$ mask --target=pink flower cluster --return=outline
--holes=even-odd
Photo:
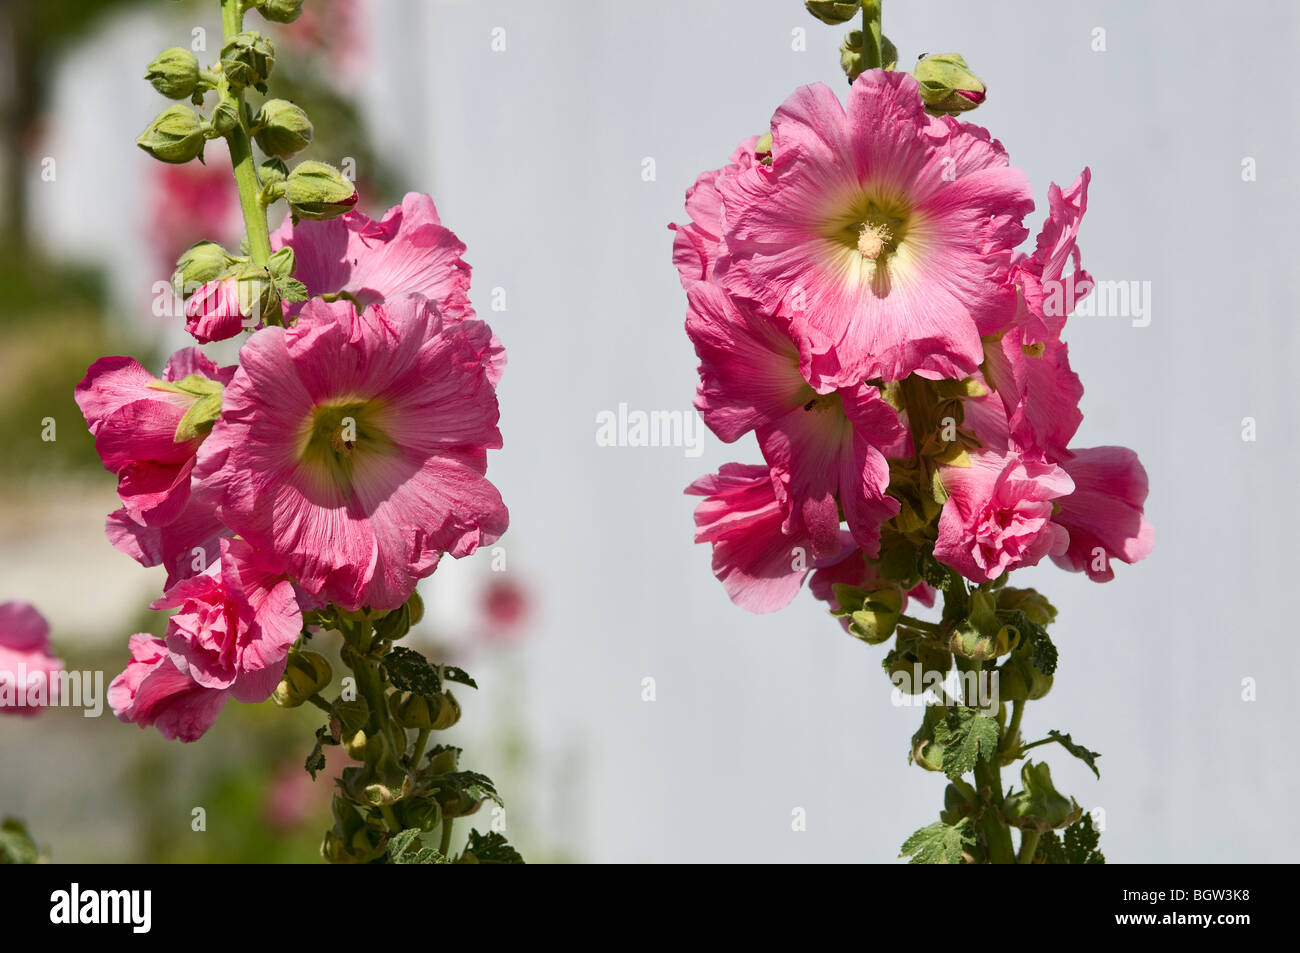
[[[905,73],[872,69],[853,82],[846,107],[824,84],[802,87],[772,117],[770,137],[743,141],[725,167],[702,174],[686,195],[690,222],[675,228],[673,256],[690,304],[685,326],[701,362],[696,407],[724,443],[754,432],[764,465],[728,464],[686,490],[704,498],[696,510],[697,541],[712,543],[714,571],[735,603],[760,613],[787,605],[814,569],[813,592],[830,601],[832,582],[872,585],[884,530],[919,538],[936,559],[979,583],[1048,557],[1099,582],[1113,578],[1112,561],[1134,562],[1150,553],[1154,531],[1143,515],[1148,479],[1134,453],[1121,447],[1073,448],[1082,389],[1060,336],[1067,316],[1091,286],[1075,241],[1087,202],[1088,170],[1067,189],[1051,186],[1048,216],[1031,253],[1016,250],[1029,234],[1023,219],[1034,208],[1029,183],[985,129],[924,111],[915,79]],[[913,383],[938,394],[946,382],[964,382],[959,417],[942,437],[904,395]],[[934,471],[921,493],[932,493],[937,516],[914,528],[899,517],[919,464]],[[934,593],[922,584],[912,594],[932,602]]]
[[[471,269],[460,257],[465,247],[443,226],[429,196],[410,194],[378,222],[354,211],[332,221],[287,223],[273,235],[273,246],[294,248],[298,278],[314,298],[284,307],[285,325],[257,329],[242,347],[237,366],[218,368],[194,346],[174,354],[158,379],[130,358],[106,357],[92,366],[75,393],[106,468],[118,475],[122,507],[108,517],[111,543],[146,566],[165,566],[166,590],[152,607],[175,610],[162,640],[141,633],[130,639],[131,662],[110,686],[109,703],[122,720],[157,726],[166,737],[194,740],[210,727],[229,698],[252,703],[270,697],[283,673],[287,653],[303,630],[303,612],[329,603],[349,611],[398,609],[444,554],[461,557],[505,533],[509,513],[486,474],[487,450],[501,447],[496,391],[505,352],[487,324],[476,319],[467,295]]]

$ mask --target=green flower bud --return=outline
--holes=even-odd
[[[999,697],[1004,701],[1013,701],[1036,700],[1045,696],[1052,689],[1053,677],[1042,673],[1031,661],[1027,652],[1014,652],[1008,660],[997,669]]]
[[[239,112],[234,103],[227,101],[222,101],[214,108],[211,119],[211,124],[214,132],[223,137],[228,137],[239,125]]]
[[[137,145],[158,160],[169,163],[180,164],[202,156],[206,140],[205,125],[199,115],[192,109],[183,105],[172,105],[157,115],[137,140]]]
[[[842,24],[856,17],[861,11],[861,0],[805,0],[805,7],[813,16],[825,23],[832,25]]]
[[[841,46],[841,66],[851,83],[867,68],[863,58],[862,43],[862,30],[852,30],[845,38]],[[882,68],[890,71],[896,67],[898,56],[896,47],[886,36],[881,37]]]
[[[399,805],[399,814],[405,828],[412,828],[425,832],[431,831],[441,823],[441,809],[437,802],[432,799],[406,799]]]
[[[902,594],[897,588],[875,590],[867,593],[860,609],[853,611],[849,617],[849,633],[869,644],[878,644],[888,639],[894,632],[900,616]]]
[[[461,708],[454,696],[449,691],[437,696],[439,703],[439,707],[430,727],[434,730],[444,730],[454,726],[461,718]]]
[[[1042,626],[1048,626],[1057,616],[1057,610],[1042,594],[1033,589],[1025,589],[1007,586],[997,593],[997,607],[1002,610],[1021,610],[1033,622]]]
[[[275,51],[270,41],[256,32],[243,32],[230,39],[222,49],[220,56],[222,69],[230,85],[236,88],[264,85],[271,74],[275,64]]]
[[[217,244],[209,241],[203,241],[192,246],[179,256],[172,278],[172,287],[178,297],[187,298],[200,286],[219,277],[234,261],[224,248]]]
[[[263,17],[269,21],[280,23],[291,23],[298,19],[302,11],[303,0],[259,0],[257,8]]]
[[[330,664],[323,656],[311,651],[298,651],[290,653],[286,665],[285,673],[272,696],[276,704],[285,708],[293,708],[298,706],[330,684],[333,674]]]
[[[193,93],[198,83],[200,71],[198,59],[192,51],[183,48],[175,47],[163,51],[148,66],[145,78],[159,93],[171,99],[184,99]]]
[[[430,771],[432,775],[437,776],[447,774],[456,771],[460,749],[450,746],[443,746],[432,750],[429,759]]]
[[[424,613],[424,605],[421,597],[417,591],[413,591],[406,605],[409,611],[410,623],[413,626],[417,624],[423,619]]]
[[[913,69],[913,74],[919,83],[921,98],[928,112],[935,114],[955,114],[974,109],[985,100],[986,87],[971,71],[962,57],[954,53],[924,56]]]
[[[1012,794],[1004,802],[1003,811],[1009,825],[1025,830],[1033,830],[1043,833],[1049,830],[1067,827],[1082,815],[1082,808],[1072,799],[1067,799],[1054,788],[1048,764],[1026,761],[1020,776],[1025,789]]]
[[[313,127],[305,112],[298,106],[285,100],[273,99],[263,103],[253,120],[253,133],[258,146],[270,156],[288,157],[310,145],[313,137]]]
[[[283,184],[287,180],[288,172],[288,166],[279,158],[270,158],[262,163],[258,168],[259,178],[264,188]]]
[[[440,701],[435,697],[424,696],[407,691],[392,693],[387,699],[391,715],[399,726],[410,729],[431,730],[441,706]]]
[[[285,196],[294,215],[301,219],[318,220],[330,219],[346,213],[355,206],[358,198],[355,187],[339,170],[323,162],[308,160],[299,164],[289,173],[285,186]]]

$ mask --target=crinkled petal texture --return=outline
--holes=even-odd
[[[137,361],[124,357],[104,357],[91,366],[75,393],[105,468],[119,476],[118,490],[127,518],[142,527],[159,527],[176,520],[190,500],[191,473],[201,437],[179,443],[175,439],[177,427],[197,397],[167,386],[192,374],[225,384],[232,376],[233,368],[219,368],[196,348],[185,348],[170,357],[161,380],[149,375]]]
[[[1057,339],[1067,318],[1092,288],[1092,278],[1081,266],[1081,254],[1076,241],[1082,218],[1086,210],[1090,170],[1086,167],[1071,186],[1063,190],[1054,183],[1050,184],[1048,197],[1049,207],[1048,215],[1038,236],[1034,253],[1027,257],[1021,256],[1014,262],[1012,280],[1021,288],[1015,324],[1022,328],[1024,342],[1032,345]],[[1064,269],[1072,262],[1075,270],[1067,276]]]
[[[310,302],[293,328],[267,328],[254,334],[241,351],[241,367],[225,394],[222,417],[203,446],[196,475],[213,493],[221,520],[269,557],[274,568],[294,577],[311,596],[349,608],[397,608],[410,596],[418,579],[432,573],[442,552],[461,557],[498,538],[508,526],[508,513],[496,489],[485,477],[487,449],[501,447],[496,397],[487,357],[494,343],[489,327],[477,320],[445,321],[433,303],[414,294],[357,312],[349,302]]]
[[[690,304],[686,327],[700,358],[700,383],[696,404],[710,428],[728,443],[753,429],[772,472],[777,498],[786,510],[785,532],[809,535],[814,558],[821,559],[839,553],[840,506],[856,540],[872,554],[878,550],[880,524],[898,513],[898,503],[886,496],[889,474],[885,453],[897,450],[906,434],[897,415],[874,386],[860,384],[819,395],[801,375],[798,350],[783,319],[769,319],[712,283],[696,283],[687,291]]]
[[[120,720],[146,727],[155,725],[164,737],[189,742],[198,739],[213,725],[231,693],[226,690],[214,690],[200,685],[187,673],[178,668],[168,650],[166,643],[147,634],[135,634],[129,640],[131,659],[126,669],[111,682],[107,694],[109,706]]]
[[[1147,475],[1135,452],[1125,447],[1098,447],[1078,450],[1061,464],[1075,484],[1075,491],[1059,501],[1059,511],[1053,519],[1069,532],[1069,547],[1064,553],[1054,554],[1053,561],[1065,569],[1084,572],[1094,581],[1110,581],[1115,575],[1110,561],[1117,559],[1129,564],[1145,558],[1153,550],[1155,529],[1144,516],[1143,507],[1148,491]]]
[[[63,663],[52,653],[47,622],[36,608],[25,602],[12,601],[0,604],[0,684],[0,714],[35,715],[56,698],[58,682],[49,677],[63,669]]]
[[[971,454],[969,467],[951,466],[942,469],[942,482],[949,495],[940,516],[934,556],[976,583],[990,581],[1013,569],[1037,564],[1044,556],[1064,554],[1069,543],[1068,531],[1053,521],[1053,501],[1069,495],[1075,487],[1064,469],[1043,459],[1016,453],[979,452]]]
[[[915,80],[905,72],[865,71],[852,86],[846,111],[830,88],[819,84],[799,88],[777,111],[772,120],[773,161],[717,180],[722,197],[726,251],[715,269],[719,279],[733,294],[754,300],[764,312],[789,317],[800,344],[805,375],[819,390],[872,378],[897,380],[916,370],[957,377],[972,373],[981,359],[980,337],[1008,324],[1016,310],[1015,288],[1009,283],[1012,249],[1028,235],[1021,221],[1034,204],[1024,173],[1010,167],[1003,147],[977,127],[924,114]]]
[[[304,283],[312,296],[347,291],[364,306],[411,293],[420,294],[435,302],[446,320],[474,317],[468,296],[472,268],[461,258],[467,248],[451,231],[442,225],[431,196],[408,192],[399,206],[394,206],[377,222],[357,210],[327,221],[301,221],[295,226],[289,218],[271,237],[273,248],[293,247],[296,263],[295,276]],[[302,308],[302,302],[286,306],[286,313],[297,314]]]
[[[995,391],[1005,410],[1009,435],[1023,449],[1040,451],[1053,458],[1062,456],[1084,418],[1079,406],[1084,391],[1082,383],[1069,364],[1067,345],[1054,335],[1036,346],[1028,344],[1022,327],[1013,327],[999,338],[986,344],[983,371],[987,382]]]
[[[673,259],[683,286],[688,289],[694,282],[710,280],[715,265],[723,249],[722,195],[717,184],[721,179],[752,167],[756,160],[754,149],[759,137],[753,136],[743,141],[733,153],[727,166],[701,174],[693,185],[687,190],[685,207],[691,221],[684,225],[669,225],[675,232],[673,247]]]
[[[165,642],[177,668],[208,689],[229,689],[237,700],[248,703],[263,701],[271,695],[281,677],[288,651],[302,630],[302,616],[290,579],[267,570],[258,554],[244,540],[222,540],[220,561],[211,571],[180,581],[151,606],[156,609],[178,608],[169,621]]]
[[[706,497],[695,509],[696,543],[709,542],[713,548],[712,564],[714,573],[734,603],[750,612],[765,613],[780,610],[794,599],[811,567],[810,544],[808,536],[783,530],[784,516],[777,499],[768,467],[730,463],[723,465],[717,473],[704,476],[687,487],[686,494]]]

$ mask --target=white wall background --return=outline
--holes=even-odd
[[[893,859],[904,836],[935,818],[945,781],[905,763],[918,712],[891,706],[878,649],[850,640],[806,593],[786,612],[755,618],[733,607],[709,572],[709,549],[693,545],[688,481],[728,460],[757,461],[753,442],[727,448],[710,435],[701,459],[671,448],[598,448],[595,415],[622,402],[643,410],[689,408],[696,374],[666,223],[683,218],[682,193],[700,171],[720,165],[741,138],[763,130],[774,107],[798,85],[820,80],[845,89],[836,51],[843,31],[814,21],[796,0],[657,0],[653,3],[372,0],[372,57],[363,92],[380,142],[411,188],[433,193],[444,219],[468,243],[476,304],[507,344],[510,363],[501,391],[505,445],[490,467],[512,511],[509,558],[539,594],[539,623],[524,651],[530,735],[541,759],[587,751],[577,854],[596,861],[845,861]],[[1053,693],[1027,711],[1027,734],[1059,728],[1104,754],[1100,781],[1058,749],[1047,749],[1059,788],[1106,812],[1105,850],[1111,861],[1289,861],[1300,838],[1288,686],[1297,658],[1294,612],[1298,395],[1292,383],[1300,352],[1293,292],[1298,138],[1290,104],[1300,15],[1292,4],[1244,0],[1190,16],[1186,2],[886,0],[885,29],[909,65],[919,53],[960,50],[989,86],[989,101],[971,117],[992,130],[1035,183],[1041,222],[1049,182],[1069,183],[1086,163],[1094,179],[1080,246],[1094,278],[1152,282],[1151,326],[1137,329],[1125,318],[1075,318],[1066,332],[1087,391],[1079,443],[1134,446],[1149,470],[1156,553],[1103,586],[1047,567],[1022,574],[1057,602],[1061,666]],[[158,104],[133,67],[175,38],[142,8],[68,62],[52,133],[71,156],[78,142],[102,145],[60,167],[81,187],[45,191],[38,212],[53,246],[77,237],[77,254],[101,254],[108,239],[121,269],[135,252],[113,229],[138,199],[142,163],[130,141]],[[507,311],[490,312],[491,288],[506,289]],[[1258,420],[1258,441],[1242,441],[1242,418]],[[657,679],[657,702],[640,700],[644,677]],[[807,831],[791,831],[793,808],[807,809]],[[1241,181],[1245,156],[1257,160],[1258,181]],[[1245,677],[1258,680],[1258,701],[1241,700]],[[1107,51],[1092,52],[1093,28],[1105,28]],[[807,30],[807,51],[792,50],[793,29]],[[656,181],[642,181],[643,158],[655,159]],[[122,270],[121,287],[138,290],[142,277]],[[490,48],[495,27],[505,29],[505,52]],[[490,696],[493,673],[475,673]]]

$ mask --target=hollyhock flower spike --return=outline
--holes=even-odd
[[[236,367],[218,368],[196,347],[176,353],[159,379],[128,358],[106,358],[93,365],[76,395],[105,466],[118,476],[122,506],[106,519],[111,544],[146,566],[164,566],[167,580],[151,608],[172,612],[162,638],[140,633],[129,638],[130,661],[109,687],[108,702],[119,718],[187,743],[206,734],[229,701],[321,708],[325,723],[303,763],[311,778],[330,770],[331,824],[320,850],[330,863],[523,863],[499,832],[453,838],[453,825],[500,797],[489,779],[460,765],[460,749],[434,741],[462,717],[456,693],[478,686],[464,670],[427,657],[404,638],[424,613],[417,585],[447,553],[458,558],[498,539],[508,526],[508,509],[486,475],[488,450],[501,447],[496,387],[506,362],[502,344],[471,309],[465,247],[441,222],[431,197],[414,192],[376,221],[355,210],[360,197],[350,175],[319,160],[287,161],[317,137],[305,108],[274,95],[278,39],[243,24],[249,14],[278,25],[299,19],[303,0],[208,0],[221,9],[220,61],[203,66],[195,52],[176,48],[157,57],[147,72],[159,92],[191,101],[167,109],[150,125],[146,151],[170,163],[186,163],[210,137],[223,138],[244,233],[236,245],[200,239],[179,255],[170,284],[185,304],[186,328],[202,345],[247,333]],[[215,196],[173,196],[190,216],[229,206]],[[267,208],[284,199],[290,218],[272,234]],[[314,35],[331,24],[349,4],[316,17]],[[184,150],[154,133],[185,132]],[[0,610],[0,666],[7,662],[4,617]],[[194,234],[188,226],[158,228],[159,235]],[[24,643],[14,650],[34,659],[43,647]],[[219,181],[204,175],[191,180],[200,192]],[[256,110],[244,97],[253,89],[264,97]],[[337,664],[348,672],[333,691]],[[256,164],[254,143],[271,158]]]
[[[1151,553],[1155,533],[1144,514],[1148,477],[1133,452],[1122,447],[1074,448],[1084,389],[1063,336],[1066,317],[1093,286],[1076,244],[1092,176],[1087,168],[1069,187],[1050,186],[1046,218],[1031,249],[1019,252],[1032,202],[1027,182],[989,132],[953,118],[983,104],[988,90],[959,53],[921,57],[910,76],[897,70],[898,50],[881,32],[881,1],[806,4],[824,22],[863,21],[841,45],[841,64],[851,84],[846,105],[821,84],[799,88],[775,111],[769,138],[745,140],[726,166],[701,175],[687,194],[688,225],[674,226],[673,258],[688,300],[686,328],[700,361],[696,405],[707,425],[726,443],[754,433],[766,465],[729,464],[692,484],[697,541],[712,544],[713,572],[737,606],[767,613],[790,603],[811,571],[809,588],[851,636],[886,650],[880,661],[896,697],[912,696],[924,711],[908,759],[949,779],[939,820],[915,832],[901,848],[916,863],[1097,863],[1097,832],[1076,802],[1054,790],[1046,764],[1027,757],[1051,741],[1095,770],[1097,755],[1058,731],[1027,745],[1021,733],[1027,703],[1051,691],[1059,657],[1049,630],[1058,612],[1040,592],[1008,583],[1015,571],[1051,561],[1101,582],[1114,578],[1114,562],[1136,562]],[[1000,770],[1021,760],[1023,790],[1007,789]]]
[[[407,600],[419,579],[432,573],[443,552],[460,558],[503,534],[509,518],[497,490],[485,479],[486,450],[501,447],[496,397],[483,360],[493,341],[488,327],[478,320],[444,321],[434,303],[413,294],[356,312],[351,302],[309,302],[292,328],[268,328],[256,333],[243,348],[240,367],[226,393],[223,416],[204,445],[199,476],[213,492],[221,521],[272,557],[312,595],[347,608],[395,609]]]
[[[63,670],[63,662],[53,654],[49,637],[49,624],[36,608],[25,602],[10,601],[0,604],[0,713],[33,716],[58,699],[58,681],[53,676]]]
[[[800,88],[777,110],[772,120],[772,162],[720,179],[726,250],[717,268],[720,282],[735,295],[754,300],[765,313],[787,316],[800,343],[805,376],[819,387],[869,379],[897,380],[917,370],[958,377],[974,371],[981,359],[980,337],[1008,324],[1017,301],[1008,281],[1013,248],[1027,235],[1021,221],[1034,205],[1024,173],[1009,166],[1005,150],[982,129],[925,113],[915,80],[904,73],[870,69],[855,80],[845,109],[831,90],[820,84]]]

